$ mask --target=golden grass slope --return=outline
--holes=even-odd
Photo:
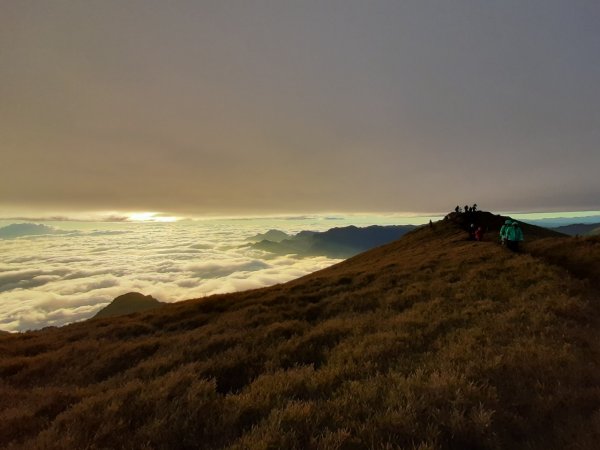
[[[75,324],[57,329],[0,337],[0,448],[18,449],[194,449],[199,448],[274,449],[595,449],[600,435],[600,375],[598,293],[599,239],[551,238],[526,243],[528,253],[513,254],[491,241],[469,242],[454,219],[417,230],[391,244],[370,251],[332,267],[294,281],[268,288],[177,303],[152,312]],[[533,227],[526,238],[537,238]]]

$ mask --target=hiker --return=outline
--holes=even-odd
[[[511,250],[516,252],[519,251],[519,243],[524,240],[522,231],[517,222],[513,220],[511,224],[508,228],[506,234],[507,247]]]
[[[512,224],[512,220],[508,219],[506,219],[500,230],[499,237],[500,235],[500,240],[502,245],[506,245],[506,234],[508,229],[511,225]]]
[[[516,241],[518,246],[518,243],[524,241],[524,238],[522,230],[520,226],[517,222],[513,222],[513,224],[516,228]]]
[[[475,232],[475,240],[478,241],[482,241],[483,237],[483,230],[481,226],[479,226]]]
[[[475,230],[476,232],[475,224],[473,223],[471,223],[469,227],[469,240],[474,240],[475,238]]]

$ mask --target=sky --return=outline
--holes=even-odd
[[[302,212],[448,212],[457,204],[475,203],[491,211],[572,211],[600,209],[600,88],[600,3],[595,0],[486,1],[306,0],[171,1],[153,0],[52,1],[5,0],[0,5],[0,216],[88,212],[92,211],[156,211],[175,215],[264,214]]]

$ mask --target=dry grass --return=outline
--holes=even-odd
[[[55,329],[0,338],[0,447],[11,449],[175,449],[218,448],[245,449],[593,449],[600,437],[600,375],[598,293],[599,241],[591,239],[547,239],[527,243],[527,253],[513,254],[492,242],[469,242],[453,220],[416,231],[395,242],[285,285],[171,305],[152,312],[111,319],[99,319]]]

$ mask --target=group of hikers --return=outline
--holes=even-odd
[[[510,219],[507,219],[500,229],[500,241],[502,245],[513,251],[519,251],[519,243],[523,241],[524,239],[523,233],[518,223]],[[471,240],[482,241],[484,232],[482,226],[476,226],[472,222],[469,227],[469,239]]]
[[[469,240],[482,241],[484,233],[484,228],[477,223],[482,221],[482,213],[478,211],[477,203],[471,206],[465,205],[464,209],[458,206],[454,209],[454,220],[458,220],[462,227],[468,231],[469,235]],[[499,236],[501,244],[512,251],[519,251],[520,243],[524,241],[523,231],[517,222],[511,219],[506,219],[500,230]],[[453,216],[451,212],[443,220],[451,220]],[[433,224],[430,220],[429,228],[433,228]]]
[[[500,239],[501,243],[509,249],[513,251],[519,251],[519,243],[524,240],[523,233],[520,227],[517,222],[510,219],[507,219],[500,229]]]
[[[482,241],[483,239],[483,235],[484,231],[482,227],[480,226],[476,227],[474,223],[471,223],[469,227],[469,239],[471,240]]]
[[[472,206],[466,205],[464,206],[464,210],[459,206],[457,205],[454,210],[457,213],[475,213],[477,210],[477,204],[473,204]]]

